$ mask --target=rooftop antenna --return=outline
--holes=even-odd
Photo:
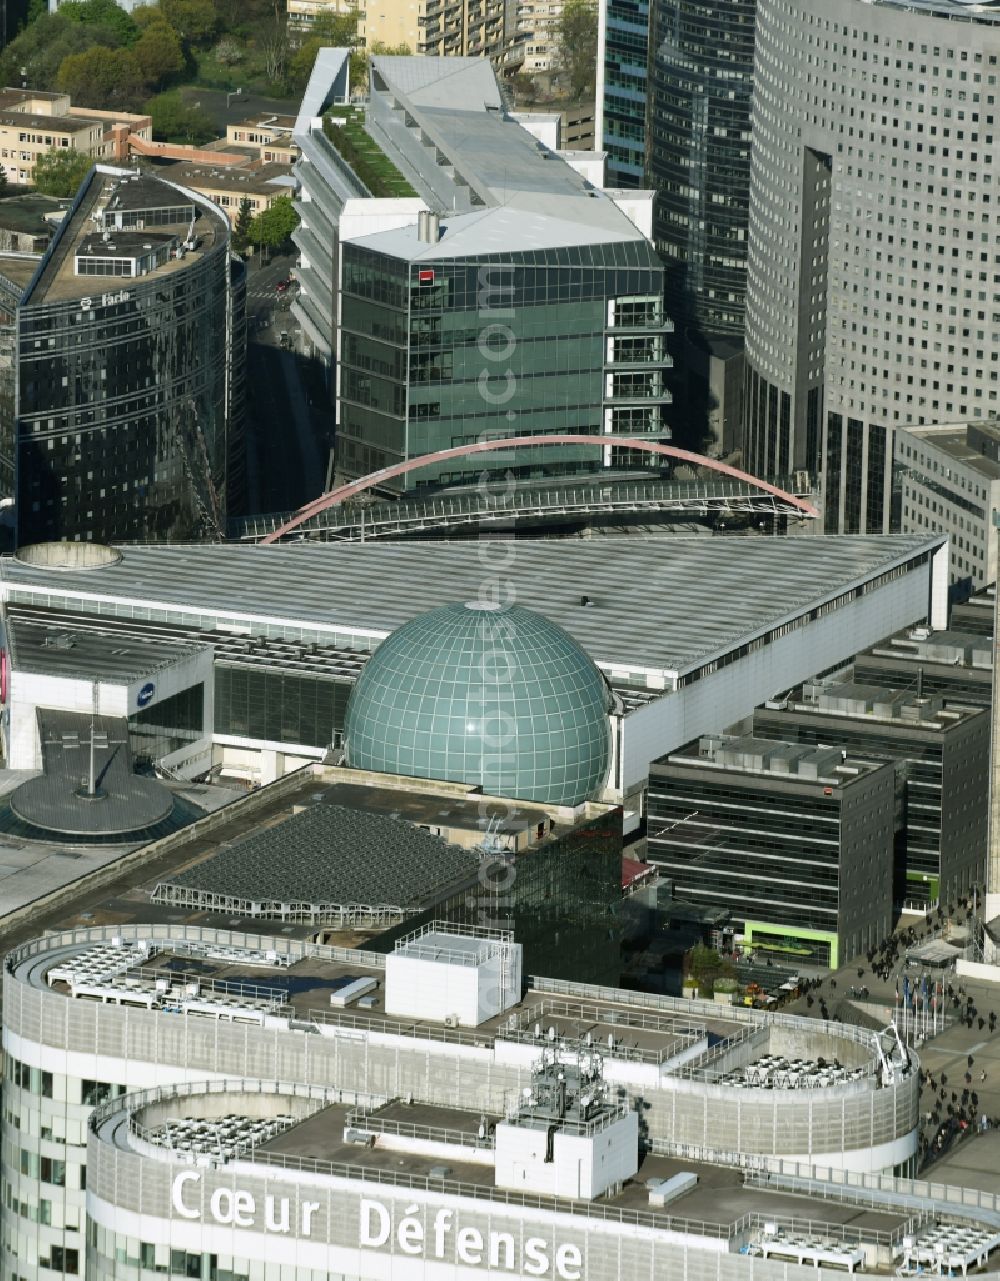
[[[88,774],[76,791],[78,798],[95,801],[105,799],[108,793],[99,785],[99,776],[96,757],[97,750],[107,750],[111,744],[108,733],[97,728],[95,718],[92,714],[88,745]]]

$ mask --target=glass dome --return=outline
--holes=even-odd
[[[475,603],[444,606],[419,616],[390,634],[367,663],[350,697],[346,713],[345,738],[347,763],[354,768],[481,785],[486,794],[572,806],[596,795],[605,784],[610,759],[609,690],[601,673],[568,633],[541,616],[519,606],[487,606]]]

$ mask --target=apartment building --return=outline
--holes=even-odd
[[[72,106],[70,95],[51,92],[5,88],[0,91],[0,162],[10,183],[29,185],[33,182],[35,164],[39,156],[55,148],[82,152],[98,160],[121,160],[126,154],[128,137],[133,134],[148,142],[152,136],[151,117],[129,113],[101,111]]]

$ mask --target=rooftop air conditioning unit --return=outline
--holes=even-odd
[[[452,1014],[445,1016],[444,1022],[446,1027],[457,1028],[460,1022],[460,1018],[458,1014]]]

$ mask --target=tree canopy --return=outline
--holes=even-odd
[[[114,35],[117,44],[125,45],[133,42],[138,33],[136,24],[131,16],[113,0],[64,0],[58,10],[59,15],[82,25],[100,29],[105,33]]]
[[[256,246],[277,249],[286,243],[299,222],[299,217],[289,196],[280,196],[267,208],[254,217],[250,227],[249,241]]]
[[[307,38],[303,40],[289,60],[288,67],[289,78],[300,91],[307,82],[320,49],[324,47],[353,48],[357,40],[358,15],[354,13],[344,14],[322,14],[317,17]],[[354,80],[354,59],[352,58],[351,75]]]
[[[34,169],[34,181],[36,189],[43,194],[61,197],[70,197],[74,195],[89,172],[94,162],[91,157],[71,149],[53,148],[38,156]]]
[[[147,101],[146,110],[152,119],[154,136],[158,139],[170,142],[194,145],[200,145],[214,138],[216,133],[212,120],[202,109],[186,103],[178,90],[172,90],[160,94]]]
[[[144,84],[135,58],[126,50],[115,50],[96,45],[85,51],[71,55],[62,61],[57,78],[57,88],[78,102],[99,103],[101,107],[129,109],[138,102],[144,91]]]
[[[232,233],[232,248],[242,255],[252,243],[252,236],[253,212],[251,203],[248,197],[244,196],[240,202]]]
[[[581,99],[595,92],[598,34],[598,12],[596,0],[566,0],[557,27],[558,66],[573,99]]]
[[[175,30],[182,40],[194,45],[203,45],[210,42],[218,29],[218,15],[212,0],[160,0],[159,7],[165,21]]]

